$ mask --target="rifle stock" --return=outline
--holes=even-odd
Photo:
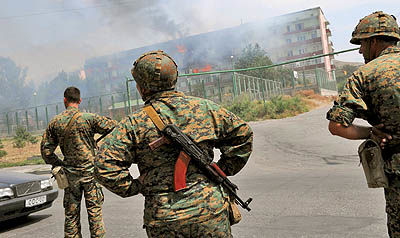
[[[212,162],[206,153],[205,153],[186,135],[176,126],[172,124],[167,124],[163,131],[164,135],[171,141],[176,143],[180,145],[185,153],[196,163],[198,167],[204,171],[210,179],[218,184],[222,184],[235,199],[236,203],[240,205],[243,208],[249,211],[251,210],[249,205],[252,200],[252,198],[247,199],[245,203],[237,194],[236,191],[238,188],[235,184],[230,181],[226,175],[218,166],[218,165]]]

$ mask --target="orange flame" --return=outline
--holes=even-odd
[[[206,66],[200,69],[202,72],[207,72],[211,71],[212,68],[211,65],[207,64]]]

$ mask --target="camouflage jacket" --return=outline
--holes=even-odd
[[[182,219],[187,219],[191,222],[198,222],[222,211],[226,208],[225,194],[205,177],[193,164],[189,163],[186,179],[188,188],[177,192],[173,191],[174,166],[180,150],[176,145],[164,145],[152,152],[148,144],[162,136],[144,110],[140,110],[121,121],[112,133],[106,137],[96,157],[95,168],[96,177],[106,188],[123,197],[131,196],[141,192],[145,197],[145,206],[144,223],[148,225],[155,225],[165,222],[171,222]],[[253,134],[249,125],[230,112],[211,101],[199,98],[186,96],[182,92],[166,91],[154,95],[147,103],[151,103],[165,124],[174,123],[213,159],[214,154],[213,149],[217,147],[221,152],[220,159],[217,163],[228,176],[237,174],[245,165],[252,150]],[[132,164],[137,164],[140,174],[146,174],[143,187],[138,180],[132,178],[128,169]]]
[[[64,141],[64,131],[68,123],[75,113],[79,113],[79,109],[72,107],[68,107],[65,111],[56,116],[52,119],[43,135],[41,143],[41,154],[46,163],[55,166],[61,165],[67,169],[72,174],[84,181],[89,181],[93,179],[94,163],[93,165],[95,144],[94,135],[97,133],[102,134],[106,133],[117,125],[115,121],[105,117],[90,113],[81,113],[73,123],[70,130],[70,134],[66,141]],[[62,161],[54,152],[59,144],[64,158]],[[61,146],[63,142],[65,146]]]
[[[400,47],[392,46],[385,49],[377,58],[362,66],[349,77],[343,91],[334,103],[333,107],[327,112],[327,119],[333,121],[337,122],[345,126],[350,126],[355,118],[361,118],[368,121],[371,125],[384,124],[384,131],[392,135],[393,139],[387,144],[387,150],[391,150],[400,147]]]

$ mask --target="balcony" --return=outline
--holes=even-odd
[[[321,54],[323,54],[323,52],[324,51],[321,50],[317,51],[309,53],[302,54],[290,56],[282,57],[278,58],[278,62],[281,62],[291,60],[299,59],[313,56]]]

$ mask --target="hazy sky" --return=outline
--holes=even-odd
[[[133,0],[0,0],[0,56],[12,58],[18,65],[29,67],[28,77],[36,83],[50,79],[60,70],[71,71],[83,68],[85,59],[96,56],[100,56],[189,35],[201,33],[239,25],[241,22],[246,23],[319,6],[323,11],[330,24],[332,35],[331,39],[336,51],[356,47],[349,43],[351,33],[359,19],[375,11],[380,10],[394,15],[400,20],[400,0],[351,0],[320,1],[314,0],[175,0],[145,0],[141,1]],[[363,62],[362,58],[358,53],[354,52],[336,56],[338,60]]]

